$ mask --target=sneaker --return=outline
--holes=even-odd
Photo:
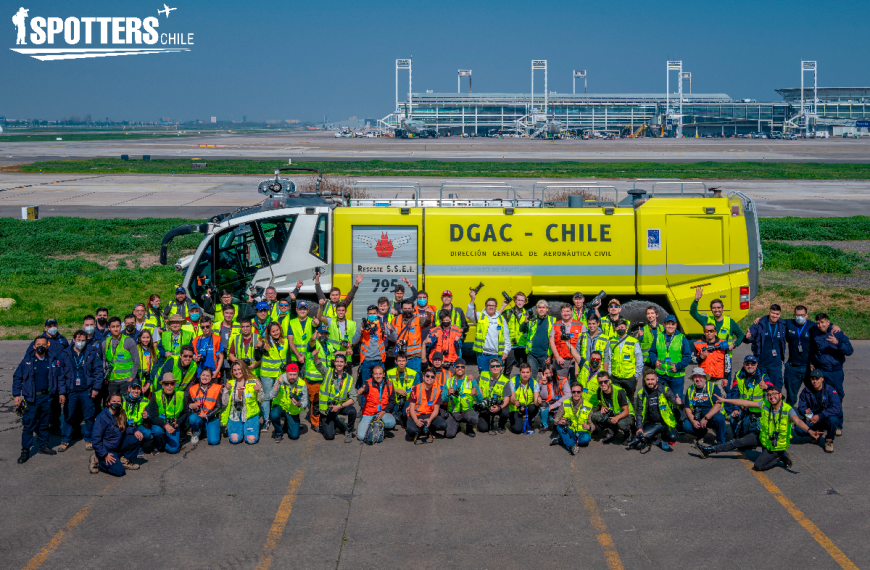
[[[89,459],[89,473],[94,474],[99,473],[99,463],[97,458],[95,454],[92,454]]]
[[[467,425],[465,432],[468,437],[476,437],[476,434],[473,428],[469,425]]]
[[[22,450],[20,455],[17,461],[18,464],[22,464],[29,460],[29,450]]]
[[[150,453],[150,455],[155,456],[156,456],[160,455],[160,451],[156,450],[158,449],[153,449]]]
[[[826,453],[833,453],[834,450],[833,446],[834,440],[832,439],[830,440],[826,440],[824,448]]]
[[[199,437],[196,435],[192,435],[190,441],[190,443],[192,447],[196,447],[199,441]]]
[[[670,451],[670,446],[669,442],[662,440],[661,440],[660,444],[662,449],[665,451]]]
[[[790,458],[787,453],[783,452],[781,459],[786,469],[791,468],[793,464],[792,460]]]
[[[559,439],[553,438],[554,439],[551,439],[549,446],[555,446],[559,444]]]
[[[132,463],[124,457],[121,457],[120,461],[122,466],[129,470],[136,470],[140,469],[140,465]]]
[[[530,435],[535,433],[537,431],[534,429],[530,429],[524,433],[527,435]]]
[[[345,443],[349,443],[353,440],[354,436],[352,432],[351,431],[347,431],[345,435]]]
[[[615,436],[615,434],[612,429],[607,429],[604,436],[601,441],[603,443],[607,443],[613,440]]]
[[[313,433],[322,433],[321,430],[322,429],[318,426],[313,426],[312,425],[311,430]]]
[[[59,452],[65,452],[70,446],[70,444],[66,442],[62,442],[59,446],[57,450]]]
[[[424,436],[418,435],[414,440],[414,445],[419,445],[423,444],[427,442],[427,438]]]
[[[837,428],[835,434],[837,436],[842,436],[842,430],[841,428]]]
[[[550,429],[549,426],[543,426],[539,429],[539,433],[546,435],[550,433]]]
[[[506,432],[506,429],[501,427],[497,429],[497,433],[502,434]]]
[[[39,449],[38,453],[48,455],[56,455],[57,453],[58,452],[48,446],[43,446]]]
[[[145,455],[144,454],[144,450],[142,450],[141,447],[137,455],[137,459],[144,459]]]
[[[261,428],[261,432],[265,432],[269,430],[270,428],[270,421],[265,421],[267,422],[264,422]]]
[[[85,446],[85,450],[88,451],[93,451],[93,446],[91,442],[86,442]]]
[[[578,446],[574,446],[570,449],[571,455],[577,455],[580,451],[580,447]]]
[[[283,434],[280,434],[275,436],[274,435],[273,439],[275,443],[280,443],[283,439]]]

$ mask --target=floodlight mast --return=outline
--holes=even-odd
[[[690,72],[682,72],[682,79],[684,80],[688,80],[689,82],[689,86],[690,90],[689,93],[692,94],[692,73]]]
[[[410,118],[410,114],[412,113],[412,100],[411,102],[412,94],[412,80],[411,73],[412,59],[396,59],[396,113],[398,114],[400,110],[398,99],[398,73],[400,69],[407,69],[409,72],[408,109],[406,115],[406,119]]]
[[[682,60],[677,60],[675,61],[667,61],[666,82],[666,117],[670,117],[677,120],[677,128],[676,137],[682,137],[682,104],[683,100],[682,85]],[[670,111],[669,100],[670,99],[669,80],[671,71],[677,71],[679,80],[679,88],[678,92],[679,96],[679,116],[673,117]]]
[[[460,93],[460,87],[461,77],[467,76],[469,79],[469,93],[473,92],[472,91],[472,69],[464,70],[458,70],[457,83],[457,93]]]
[[[588,93],[587,92],[587,70],[573,70],[573,93],[576,94],[576,78],[581,77],[584,79],[584,94]]]
[[[544,71],[544,103],[543,112],[545,115],[547,111],[548,99],[547,72],[547,60],[532,60],[531,63],[531,108],[534,109],[534,71],[537,69]]]
[[[809,121],[810,115],[815,116],[817,111],[818,100],[817,93],[817,61],[801,61],[801,117],[804,122],[805,128],[805,134],[809,135]],[[814,79],[814,93],[812,111],[805,114],[804,93],[804,73],[812,70]]]

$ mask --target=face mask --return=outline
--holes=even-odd
[[[192,313],[189,318],[190,318],[191,321],[196,322],[199,320],[200,316],[198,313]]]
[[[58,332],[58,328],[56,327],[50,327],[47,331],[47,333],[51,336],[53,336],[57,334]]]
[[[806,323],[807,319],[807,317],[803,315],[799,315],[795,317],[795,320],[797,324],[802,325]]]
[[[75,347],[80,350],[84,349],[85,345],[86,347],[86,342],[84,341],[78,341],[76,342],[75,343]]]
[[[84,327],[84,330],[87,335],[92,335],[95,331],[95,327],[93,326],[88,326]]]
[[[372,322],[376,322],[378,319],[377,315],[368,315],[367,317],[368,321]]]
[[[590,367],[592,370],[596,370],[597,369],[600,367],[600,361],[596,360],[591,360],[590,363]]]
[[[158,302],[156,302],[152,304],[152,307],[155,309],[159,309],[160,305],[160,303]]]
[[[402,311],[404,316],[409,317],[413,314],[413,311],[411,310],[404,310]]]
[[[107,318],[98,318],[97,321],[98,325],[102,328],[106,328],[105,327],[107,324]]]
[[[288,313],[289,312],[289,308],[281,307],[279,305],[278,312],[279,314],[284,315]]]
[[[122,407],[122,403],[112,403],[111,402],[110,407],[112,411],[116,412],[120,411]]]
[[[40,345],[35,348],[35,351],[37,355],[42,356],[46,354],[48,349],[44,346]]]
[[[451,323],[449,322],[442,322],[441,324],[442,328],[446,328],[450,327]]]
[[[621,336],[625,334],[626,333],[626,329],[624,328],[620,328],[616,329],[618,334]]]
[[[423,298],[419,298],[418,300],[417,298],[417,304],[420,306],[426,306],[427,302],[427,300]]]
[[[127,325],[126,325],[125,329],[128,334],[132,334],[136,329],[135,324],[129,324]]]

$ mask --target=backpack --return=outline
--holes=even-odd
[[[384,439],[385,429],[385,425],[383,421],[379,420],[373,420],[369,426],[364,437],[363,442],[370,445],[377,443],[381,443]]]

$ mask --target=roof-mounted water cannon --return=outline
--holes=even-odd
[[[290,171],[297,171],[316,172],[318,175],[315,185],[316,194],[320,195],[320,190],[322,179],[322,173],[319,169],[300,167],[283,167],[275,170],[275,179],[262,181],[258,186],[259,193],[273,197],[277,195],[292,196],[296,194],[296,185],[292,180],[279,178],[281,172]]]

